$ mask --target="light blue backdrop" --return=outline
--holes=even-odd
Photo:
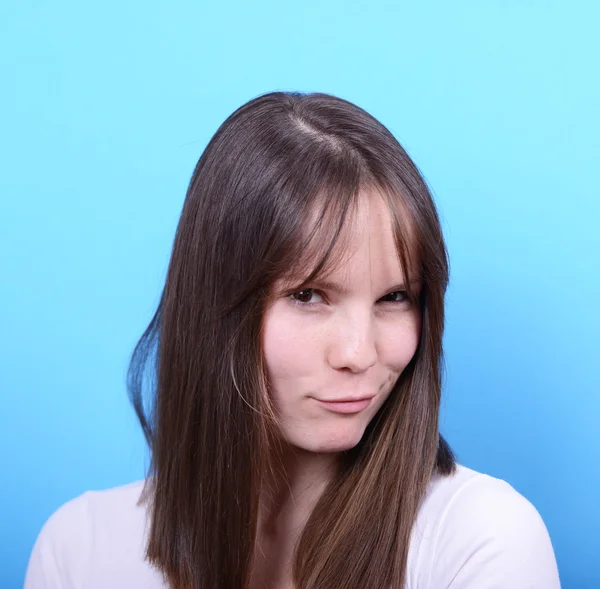
[[[537,506],[552,536],[565,589],[600,588],[600,409],[598,378],[600,275],[600,213],[598,175],[600,157],[599,4],[591,0],[422,1],[187,2],[3,0],[0,21],[0,468],[0,588],[20,587],[32,544],[44,521],[62,503],[89,488],[106,488],[142,477],[147,459],[141,435],[125,395],[124,377],[129,354],[157,304],[188,179],[205,144],[228,114],[251,97],[275,89],[330,92],[356,102],[388,125],[414,158],[434,190],[442,215],[452,262],[452,283],[448,294],[447,375],[442,430],[465,465],[506,479]]]

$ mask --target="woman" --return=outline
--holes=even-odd
[[[217,131],[196,166],[182,211],[165,286],[157,312],[133,353],[128,388],[152,452],[151,470],[145,482],[83,495],[65,505],[47,521],[31,556],[26,587],[196,588],[411,589],[559,588],[559,580],[550,538],[536,509],[505,482],[456,464],[451,450],[439,433],[444,295],[448,279],[447,256],[435,206],[418,169],[388,130],[363,110],[343,100],[324,94],[272,93],[254,99],[234,112]],[[148,413],[142,398],[143,377],[156,344],[155,391]]]

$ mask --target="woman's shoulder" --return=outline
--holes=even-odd
[[[434,475],[420,508],[412,533],[408,559],[407,589],[445,589],[449,587],[472,589],[493,586],[502,589],[536,588],[556,589],[560,587],[554,554],[548,532],[536,508],[504,480],[458,465],[455,474],[448,476]],[[145,481],[133,483],[101,491],[88,491],[63,505],[47,520],[37,539],[29,561],[25,589],[61,589],[69,587],[147,589],[164,589],[166,585],[159,572],[144,559],[148,522],[147,504],[139,502]]]
[[[69,501],[56,510],[45,523],[36,540],[29,562],[24,589],[38,589],[72,587],[98,588],[103,587],[136,589],[142,587],[146,589],[163,588],[162,576],[145,559],[145,548],[148,526],[148,515],[146,505],[138,503],[144,486],[144,480],[100,491],[88,491]]]
[[[409,589],[460,587],[466,589],[490,586],[515,589],[525,587],[551,589],[559,589],[558,573],[552,545],[544,522],[533,504],[504,480],[482,473],[458,464],[456,472],[449,476],[435,475],[431,481],[417,517],[412,533],[408,567]]]

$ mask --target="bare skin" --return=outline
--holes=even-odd
[[[317,454],[290,447],[282,461],[283,471],[281,477],[264,491],[259,512],[258,536],[251,583],[252,589],[293,589],[292,574],[293,557],[297,543],[310,514],[329,481],[331,470],[335,467],[336,454]]]

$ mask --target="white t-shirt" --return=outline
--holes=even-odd
[[[413,528],[409,550],[406,589],[560,589],[556,560],[546,527],[534,506],[506,482],[459,465],[457,473],[451,477],[435,476],[430,483]],[[168,589],[161,574],[143,559],[148,521],[146,507],[136,505],[143,486],[141,481],[103,491],[89,491],[65,504],[52,515],[41,530],[30,557],[24,589]]]

